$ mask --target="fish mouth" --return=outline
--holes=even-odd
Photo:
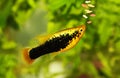
[[[85,25],[81,25],[82,29],[85,30],[86,30],[86,26]]]

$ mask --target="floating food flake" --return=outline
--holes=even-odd
[[[88,13],[92,13],[93,11],[86,9],[85,12]]]
[[[82,4],[82,7],[87,8],[88,8],[88,5],[86,4]]]
[[[89,20],[89,21],[86,22],[89,24],[91,24],[93,22]]]
[[[94,14],[90,14],[91,17],[97,16]]]
[[[90,3],[92,1],[86,0],[85,3]]]
[[[88,6],[94,8],[95,6],[91,4],[88,4]]]
[[[87,15],[83,15],[83,17],[87,19],[88,18]]]

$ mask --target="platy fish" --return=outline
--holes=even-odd
[[[76,45],[83,35],[85,31],[86,27],[85,25],[80,25],[82,26],[79,26],[72,28],[65,29],[61,31],[57,32],[53,34],[48,35],[50,36],[45,36],[43,37],[39,36],[35,38],[38,42],[42,42],[43,43],[31,48],[27,48],[23,49],[23,56],[25,60],[28,64],[31,64],[34,60],[43,55],[56,52],[59,53],[59,52],[63,52],[70,49]]]

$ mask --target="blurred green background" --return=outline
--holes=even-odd
[[[84,14],[85,7],[84,9],[81,5],[86,1],[82,0],[6,0],[0,0],[0,78],[120,78],[120,0],[91,0],[91,4],[95,5],[95,8],[89,8],[97,15],[94,17],[90,17],[86,19],[81,16]],[[38,35],[43,34],[49,34],[63,29],[77,26],[83,24],[87,25],[87,28],[85,34],[78,44],[75,47],[68,51],[57,55],[54,59],[51,55],[46,55],[39,58],[36,62],[31,65],[26,65],[22,64],[23,60],[21,60],[22,49],[30,45],[30,43],[31,39]],[[88,24],[85,22],[89,20],[93,21],[92,22],[92,24]]]

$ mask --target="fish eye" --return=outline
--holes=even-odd
[[[81,32],[84,30],[80,29]]]

